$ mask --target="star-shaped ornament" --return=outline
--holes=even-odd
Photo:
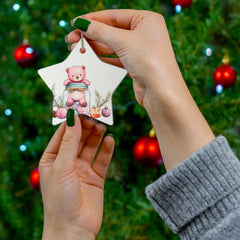
[[[53,113],[52,124],[55,125],[60,123],[66,120],[67,110],[70,108],[74,109],[77,115],[84,114],[110,125],[113,125],[113,120],[112,97],[113,93],[127,74],[126,70],[101,61],[92,49],[83,36],[74,49],[64,61],[60,63],[43,68],[38,70],[38,73],[49,88],[53,93]],[[85,49],[85,53],[81,53],[83,49]]]

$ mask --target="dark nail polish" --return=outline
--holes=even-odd
[[[68,109],[67,114],[67,126],[72,127],[73,127],[75,123],[74,118],[74,110],[72,109]]]
[[[68,35],[66,35],[65,38],[65,43],[68,44],[69,43],[68,40]]]
[[[83,18],[77,18],[74,23],[74,26],[79,29],[85,32],[86,32],[91,22]]]
[[[67,51],[71,51],[71,45],[73,44],[68,44],[67,49],[69,50]]]

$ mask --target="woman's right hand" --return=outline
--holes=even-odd
[[[69,43],[73,43],[72,48],[74,48],[74,44],[80,39],[81,33],[86,37],[90,44],[98,55],[116,55],[120,58],[102,58],[103,61],[125,68],[133,80],[133,85],[136,99],[140,105],[144,106],[150,117],[159,142],[166,169],[170,170],[194,152],[215,138],[209,126],[196,105],[187,87],[177,64],[165,22],[163,17],[159,14],[150,11],[130,10],[106,10],[79,16],[73,20],[73,24],[82,31],[76,30],[70,33],[66,39]]]
[[[174,54],[164,19],[161,15],[154,12],[134,10],[103,10],[105,11],[96,12],[77,17],[73,20],[73,24],[81,30],[76,30],[70,33],[66,38],[67,42],[72,43],[78,42],[81,37],[81,32],[88,40],[90,44],[98,55],[102,56],[107,55],[116,55],[120,58],[113,58],[101,57],[103,61],[125,68],[133,80],[135,96],[140,105],[144,105],[144,97],[147,89],[162,86],[166,87],[168,78],[166,76],[170,74],[176,76],[172,77],[177,81],[181,75]],[[81,28],[81,23],[78,18],[83,18],[90,21],[87,31],[82,31]],[[156,74],[156,69],[162,69]],[[76,46],[74,43],[72,49]]]

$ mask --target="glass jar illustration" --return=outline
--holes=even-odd
[[[63,95],[63,105],[66,109],[71,108],[75,110],[78,114],[82,114],[89,115],[90,103],[90,93],[88,89],[88,86],[84,83],[70,83],[66,85],[65,88]]]

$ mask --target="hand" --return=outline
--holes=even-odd
[[[112,58],[102,57],[101,59],[104,61],[118,66],[125,67],[128,72],[134,81],[134,88],[136,99],[143,106],[145,93],[149,87],[154,87],[160,83],[161,84],[166,86],[168,80],[165,75],[166,72],[170,72],[174,75],[176,80],[181,76],[173,51],[164,19],[160,14],[148,11],[126,10],[107,10],[99,12],[91,13],[81,16],[82,18],[92,21],[86,32],[82,32],[98,55],[116,55],[120,58]],[[81,35],[79,30],[75,30],[66,37],[66,40],[71,43],[76,43],[80,39]],[[161,74],[154,78],[152,70],[156,68],[161,69]],[[72,44],[72,50],[76,45]]]
[[[136,99],[147,111],[150,117],[160,145],[161,151],[166,169],[169,170],[173,168],[197,150],[213,140],[214,136],[209,126],[196,105],[187,87],[177,64],[165,22],[163,17],[159,14],[149,11],[127,10],[107,10],[99,12],[91,13],[78,17],[73,20],[74,25],[81,29],[81,33],[86,37],[90,44],[98,55],[110,55],[115,54],[120,58],[101,58],[106,62],[119,66],[125,67],[132,79]],[[79,41],[81,35],[79,30],[75,30],[68,35],[66,39],[69,43],[73,43],[72,48],[74,48],[75,42]],[[89,20],[90,24],[86,30],[87,22],[82,24],[84,20],[78,20],[82,18]],[[86,28],[82,28],[84,24]]]
[[[114,145],[114,139],[110,136],[105,137],[100,150],[94,162],[94,160],[106,129],[105,125],[96,122],[95,120],[85,117],[80,120],[75,115],[75,126],[69,127],[64,123],[59,127],[49,143],[40,161],[39,166],[41,189],[44,208],[44,226],[43,239],[94,239],[98,233],[102,222],[103,208],[103,193],[105,176],[112,156]]]

